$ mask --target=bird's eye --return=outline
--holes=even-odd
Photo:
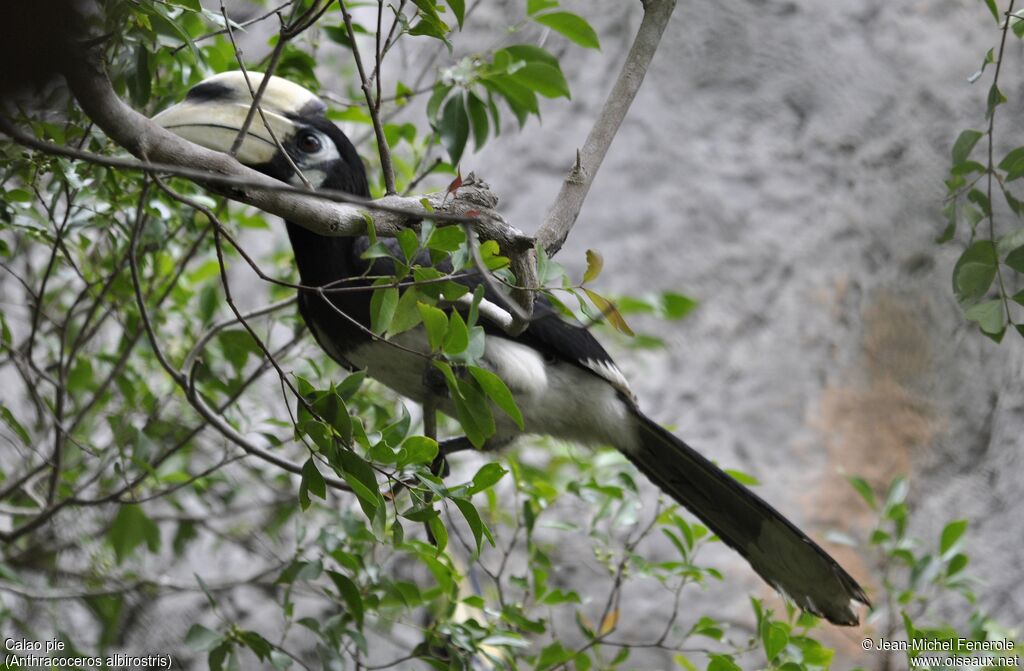
[[[297,142],[297,146],[299,150],[305,153],[311,154],[319,152],[323,146],[320,139],[316,134],[309,132],[305,132],[298,137]]]

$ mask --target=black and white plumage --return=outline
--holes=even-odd
[[[499,305],[481,311],[480,322],[487,334],[481,364],[501,377],[513,393],[524,418],[526,433],[549,435],[586,444],[609,444],[617,448],[660,488],[702,520],[723,541],[742,555],[762,578],[805,610],[840,625],[857,625],[856,603],[869,604],[861,587],[829,555],[776,510],[682,441],[640,413],[627,381],[608,354],[587,329],[563,319],[541,298],[526,332],[511,338],[498,323]],[[442,411],[455,416],[452,404],[424,372],[428,344],[421,328],[394,337],[401,348],[373,340],[364,329],[370,322],[370,291],[327,294],[333,305],[315,291],[299,291],[300,312],[320,346],[344,368],[361,369],[409,399],[421,403],[431,398]],[[295,164],[317,188],[332,188],[363,197],[370,195],[362,162],[348,138],[324,116],[325,104],[307,90],[275,76],[268,85],[261,104],[270,126]],[[157,115],[154,120],[187,139],[215,150],[228,151],[241,127],[252,100],[241,72],[219,74],[195,86],[181,103]],[[364,260],[360,257],[369,242],[365,238],[323,237],[289,222],[288,230],[303,286],[323,286],[365,274],[391,274],[387,259]],[[237,154],[240,161],[278,179],[297,184],[298,179],[257,116]],[[499,446],[523,433],[508,417],[496,417],[497,431],[488,446]],[[263,75],[249,73],[254,88]],[[475,285],[479,278],[464,280]]]

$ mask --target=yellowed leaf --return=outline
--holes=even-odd
[[[619,619],[620,610],[616,607],[605,616],[601,624],[599,635],[603,636],[612,632],[615,628]]]
[[[597,251],[588,249],[586,252],[587,266],[583,279],[584,283],[590,282],[598,277],[603,268],[603,258]]]
[[[601,312],[603,316],[613,328],[626,335],[633,337],[635,334],[631,329],[613,303],[599,294],[591,290],[584,287],[583,290],[591,301]]]

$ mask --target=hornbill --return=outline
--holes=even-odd
[[[701,519],[722,541],[742,555],[763,579],[806,611],[840,625],[858,625],[855,603],[870,605],[861,587],[833,558],[771,506],[639,410],[626,379],[588,329],[564,319],[541,296],[527,330],[512,337],[481,310],[480,319],[486,335],[481,365],[498,374],[511,390],[525,420],[525,433],[547,435],[587,444],[609,444],[617,448],[658,487]],[[363,164],[349,138],[325,116],[326,105],[310,91],[284,79],[273,76],[260,100],[267,124],[256,115],[235,155],[241,162],[282,181],[299,184],[292,162],[316,188],[329,188],[368,198],[369,188]],[[431,352],[422,328],[396,336],[400,348],[370,337],[370,291],[327,293],[299,289],[299,311],[321,348],[348,370],[365,369],[368,374],[413,401],[430,404],[455,417],[454,407],[441,386],[424,374],[424,356]],[[192,87],[183,101],[153,117],[157,123],[186,139],[214,150],[229,151],[253,101],[243,73],[229,72],[213,76]],[[393,267],[387,259],[363,259],[369,244],[367,237],[324,237],[288,221],[287,227],[302,285],[320,287],[347,279],[346,286],[370,284],[360,276],[393,274]],[[507,418],[496,418],[497,433],[487,441],[487,449],[503,445],[523,432]],[[248,73],[254,90],[262,80],[262,74]],[[495,309],[502,309],[500,298],[487,293]],[[478,277],[459,280],[474,285],[483,281]],[[291,163],[279,151],[278,142],[291,159]],[[278,141],[266,131],[269,124]]]

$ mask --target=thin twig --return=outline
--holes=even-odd
[[[354,31],[350,13],[346,7],[344,0],[339,0],[339,4],[349,37],[350,46],[357,68],[363,92],[366,99],[377,142],[383,176],[387,195],[396,195],[394,172],[390,151],[380,118],[380,98],[379,91],[375,102],[371,83],[367,77],[359,51],[356,35]],[[377,73],[377,79],[379,82],[381,51],[378,47],[376,51]],[[380,21],[378,12],[378,26]]]

